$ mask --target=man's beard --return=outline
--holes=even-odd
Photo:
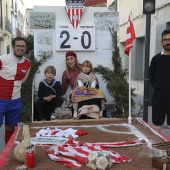
[[[17,55],[14,51],[14,55],[18,58],[22,58],[23,57],[25,53],[21,55]]]
[[[170,44],[169,43],[163,46],[163,47],[166,51],[170,51]],[[166,47],[169,46],[169,48]]]

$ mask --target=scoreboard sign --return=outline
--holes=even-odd
[[[79,51],[94,51],[95,49],[95,27],[93,24],[89,25],[85,25],[79,24],[79,26],[75,30],[71,24],[58,24],[56,30],[56,39],[57,37],[56,44],[56,50],[59,51],[66,51],[70,50]]]

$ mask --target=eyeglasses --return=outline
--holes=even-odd
[[[27,47],[23,45],[22,45],[15,45],[16,48],[22,48],[23,49]]]
[[[170,42],[170,39],[162,39],[162,41],[166,42]]]

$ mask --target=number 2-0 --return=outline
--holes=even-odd
[[[81,40],[81,44],[84,49],[89,49],[91,46],[91,35],[88,31],[84,31],[83,33],[82,31]],[[70,39],[70,35],[68,31],[64,30],[60,33],[60,38],[63,38],[64,33],[66,36],[66,37],[63,41],[60,46],[60,49],[69,48],[71,48],[71,45],[66,45],[66,44],[69,40]],[[85,37],[87,34],[88,42],[86,46],[85,42]]]

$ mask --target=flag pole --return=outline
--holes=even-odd
[[[136,38],[135,32],[134,29],[132,14],[132,13],[131,11],[129,17],[128,21],[128,25],[127,29],[126,36],[125,48],[124,53],[129,56],[129,111],[128,122],[130,125],[132,121],[131,110],[131,55],[129,55],[131,47],[132,49],[133,47],[133,40],[137,39]]]
[[[128,122],[130,125],[132,120],[131,111],[131,55],[129,55],[129,113]]]

